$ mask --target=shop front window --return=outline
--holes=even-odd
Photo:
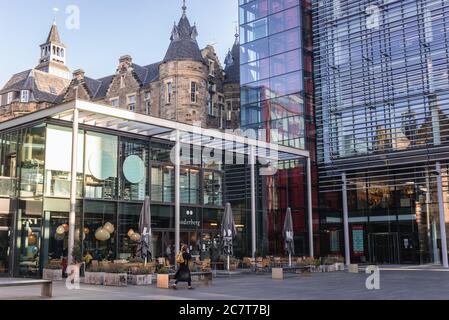
[[[204,188],[203,192],[204,202],[205,205],[218,206],[222,206],[222,177],[220,173],[216,172],[204,172]]]
[[[47,129],[45,157],[46,161],[45,169],[46,171],[45,196],[52,197],[69,198],[70,196],[71,181],[70,177],[71,171],[72,135],[72,129],[48,125]],[[81,131],[78,135],[78,148],[77,171],[77,197],[82,197],[83,175],[83,157],[84,135]]]
[[[23,135],[19,165],[20,165],[20,198],[31,198],[43,195],[44,175],[45,137],[45,125],[41,125],[37,127],[25,129]]]
[[[118,137],[90,132],[86,134],[85,171],[85,197],[92,199],[102,199],[111,200],[117,198],[117,187]]]
[[[174,201],[174,167],[169,165],[162,165],[158,166],[153,166],[151,173],[151,198],[153,201],[166,202],[170,203]]]
[[[13,216],[13,213],[11,209],[11,199],[0,199],[0,275],[8,273],[9,269],[10,245],[11,243],[10,238],[12,230],[11,228],[11,224]]]
[[[84,250],[84,254],[90,253],[94,259],[100,261],[105,260],[112,261],[116,259],[116,253],[117,215],[116,203],[106,202],[86,201],[85,206],[83,233],[85,233],[85,238],[83,242]]]
[[[0,136],[0,196],[9,197],[14,197],[16,194],[16,187],[17,177],[16,173],[17,153],[17,144],[18,132],[14,132],[12,133],[4,134]]]
[[[181,203],[194,204],[199,204],[199,170],[195,169],[183,168],[181,171],[180,177],[181,199]]]
[[[120,149],[122,169],[121,176],[121,184],[120,188],[121,192],[121,198],[124,200],[139,201],[143,201],[147,193],[147,177],[148,159],[149,157],[147,144],[136,141],[125,141],[120,142]]]
[[[118,242],[119,246],[118,259],[127,259],[136,254],[138,242],[140,238],[139,225],[140,213],[143,205],[135,204],[131,204],[123,203],[119,205],[119,219]]]
[[[41,253],[40,251],[42,238],[42,227],[41,223],[42,219],[42,200],[37,200],[31,199],[29,200],[23,200],[19,201],[18,217],[17,224],[17,238],[16,245],[18,264],[18,272],[20,276],[33,277],[37,277],[39,276]]]

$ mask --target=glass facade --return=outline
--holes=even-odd
[[[442,257],[440,223],[445,223],[446,230],[449,220],[442,222],[439,218],[436,166],[439,161],[443,167],[442,174],[443,216],[448,217],[447,153],[448,133],[449,37],[446,31],[449,20],[449,5],[446,1],[414,0],[374,2],[354,0],[315,1],[313,8],[316,100],[320,196],[321,246],[324,252],[342,253],[344,248],[342,225],[342,174],[346,172],[351,256],[354,261],[381,263],[439,263]]]
[[[137,243],[131,231],[138,232],[139,217],[145,196],[150,194],[153,235],[152,252],[154,257],[168,256],[174,263],[175,227],[175,183],[174,166],[169,158],[174,143],[154,138],[150,139],[132,135],[122,136],[113,131],[105,130],[98,131],[90,127],[81,127],[78,134],[77,200],[75,224],[75,246],[79,245],[85,254],[89,252],[95,259],[127,259],[135,254]],[[42,269],[50,261],[57,262],[67,257],[70,203],[71,139],[71,128],[51,122],[0,133],[0,275],[7,275],[39,277]],[[235,191],[246,199],[240,203],[226,193],[228,186],[236,186],[231,177],[227,177],[224,162],[219,160],[217,155],[212,156],[205,150],[195,150],[191,157],[182,157],[180,181],[181,211],[181,241],[189,245],[193,254],[204,259],[209,257],[216,261],[221,257],[219,231],[225,202],[230,201],[235,205],[234,213],[238,231],[235,246],[235,257],[240,258],[251,255],[250,212],[245,190],[250,190],[250,180],[240,178],[248,175],[247,167],[241,166],[233,171],[240,181]],[[183,145],[183,150],[191,146]]]
[[[311,1],[289,0],[239,0],[240,17],[241,67],[241,128],[249,134],[262,140],[295,148],[310,150],[312,164],[312,204],[307,203],[307,188],[306,161],[300,160],[296,161],[278,162],[278,172],[272,176],[258,175],[257,195],[261,195],[257,204],[257,240],[258,254],[284,254],[284,249],[282,232],[285,214],[288,207],[292,208],[297,254],[303,256],[309,255],[308,232],[308,205],[313,207],[313,221],[314,229],[318,234],[318,209],[315,155],[315,131],[313,103],[313,85]],[[227,167],[226,171],[227,177],[227,194],[236,202],[242,213],[249,209],[249,194],[235,193],[231,192],[242,182],[232,180],[234,167]],[[319,246],[315,245],[315,253],[319,253]]]

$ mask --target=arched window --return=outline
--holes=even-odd
[[[61,49],[61,57],[64,58],[64,49]]]

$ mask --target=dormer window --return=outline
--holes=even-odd
[[[21,96],[20,101],[23,103],[28,103],[29,101],[29,91],[27,90],[21,90]]]
[[[12,103],[14,95],[14,92],[9,92],[7,95],[7,102],[6,104],[8,105]]]

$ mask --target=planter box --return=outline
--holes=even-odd
[[[104,285],[105,272],[85,272],[84,282],[85,284],[98,285]]]
[[[272,279],[275,280],[284,280],[284,273],[282,268],[273,268],[272,271]]]
[[[129,279],[130,284],[139,286],[152,285],[153,281],[153,276],[151,275],[131,275]]]
[[[359,268],[358,264],[350,264],[349,267],[349,273],[359,273]]]
[[[43,274],[42,279],[47,280],[58,281],[62,281],[63,275],[63,270],[61,269],[55,269],[57,270],[51,269],[43,269]]]
[[[165,289],[169,289],[169,275],[167,274],[158,274],[157,277],[157,288]]]
[[[127,275],[126,273],[120,274],[106,273],[104,277],[104,285],[106,286],[110,286],[123,287],[127,286]]]

